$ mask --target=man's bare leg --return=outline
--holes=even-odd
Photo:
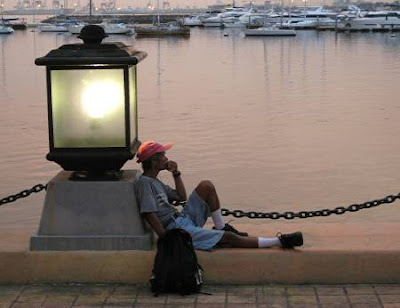
[[[225,224],[220,207],[220,203],[218,195],[216,191],[215,187],[211,181],[205,180],[199,183],[195,190],[199,197],[203,199],[208,205],[210,210],[211,216],[215,226],[214,228],[220,230],[230,231],[242,236],[247,236],[248,234],[244,232],[241,232],[237,230],[230,225],[229,224]]]
[[[292,248],[303,245],[303,237],[301,232],[297,232],[289,234],[280,234],[276,237],[269,238],[265,237],[247,237],[241,236],[231,232],[226,231],[221,239],[217,244],[226,244],[230,245],[234,247],[245,248],[260,248],[277,247]]]

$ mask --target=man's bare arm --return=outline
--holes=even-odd
[[[151,227],[156,233],[159,237],[162,237],[164,235],[165,231],[165,230],[158,217],[156,213],[144,213],[143,216],[147,222],[148,222]]]
[[[172,173],[174,176],[175,188],[176,191],[180,199],[176,201],[183,201],[187,199],[187,197],[186,190],[179,171],[178,170],[178,166],[176,162],[174,161],[169,161],[167,170]],[[179,174],[180,175],[176,176],[173,174]]]
[[[183,182],[181,176],[177,177],[174,177],[175,184],[176,190],[180,198],[181,199],[177,201],[183,201],[187,199],[187,196],[185,187]]]

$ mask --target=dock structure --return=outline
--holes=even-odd
[[[98,14],[90,16],[91,15],[76,15],[72,14],[64,17],[70,20],[80,21],[86,23],[94,23],[92,24],[100,23],[105,20],[117,21],[122,23],[129,24],[152,24],[156,22],[158,17],[157,14],[102,14],[104,15]],[[179,13],[174,14],[160,14],[160,22],[163,23],[172,22],[181,19],[189,14]],[[51,23],[56,20],[62,18],[59,16],[54,16],[46,19],[41,22],[47,23]]]
[[[353,28],[353,29],[340,28],[336,30],[338,31],[336,32],[400,32],[400,28],[394,28],[392,29],[388,28],[381,28],[363,29],[357,29]]]
[[[199,262],[205,270],[205,284],[307,284],[400,283],[400,240],[400,225],[396,222],[342,223],[334,222],[329,218],[316,218],[317,221],[309,220],[273,221],[255,222],[249,219],[235,220],[235,227],[254,236],[273,236],[279,231],[285,233],[299,230],[303,231],[305,244],[300,249],[286,250],[278,248],[264,249],[223,248],[210,252],[197,251]],[[0,284],[51,283],[65,283],[69,282],[88,283],[130,283],[147,284],[153,265],[156,247],[149,251],[29,251],[30,237],[37,231],[44,195],[38,195],[2,207],[0,218]],[[24,207],[30,207],[30,214],[34,208],[35,215],[28,217],[24,216]],[[205,227],[211,228],[212,224]]]

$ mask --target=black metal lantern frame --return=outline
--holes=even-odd
[[[102,173],[109,171],[119,170],[127,160],[132,159],[140,143],[138,139],[138,130],[136,64],[146,57],[145,53],[136,50],[121,43],[110,43],[108,44],[75,44],[62,46],[58,49],[52,51],[44,57],[36,59],[36,65],[46,65],[47,79],[49,140],[50,151],[47,155],[47,159],[58,163],[65,171],[83,171],[91,173]],[[57,109],[56,100],[75,95],[74,89],[82,84],[75,76],[99,73],[108,75],[114,72],[122,73],[124,117],[118,119],[124,121],[124,136],[117,136],[124,141],[96,144],[93,140],[100,137],[89,133],[81,138],[79,142],[60,142],[60,136],[59,131],[64,131],[68,136],[68,130],[63,125],[68,121],[73,130],[83,123],[95,130],[96,125],[100,127],[105,123],[100,120],[89,121],[79,117],[79,112],[73,109],[67,110],[76,103],[74,97],[64,105],[61,111]],[[63,91],[55,92],[56,87],[55,76],[62,75],[70,76],[58,82]],[[103,132],[107,133],[107,129],[102,127]],[[121,125],[118,120],[115,125]]]

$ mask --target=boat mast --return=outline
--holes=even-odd
[[[36,1],[34,0],[32,2],[32,18],[34,24],[36,21]]]
[[[160,26],[160,13],[159,4],[159,0],[157,0],[157,25]]]
[[[89,22],[91,22],[92,16],[92,0],[89,0]]]
[[[4,0],[1,0],[0,4],[1,16],[1,22],[0,24],[3,24],[4,22],[4,17],[3,13],[4,5]]]

